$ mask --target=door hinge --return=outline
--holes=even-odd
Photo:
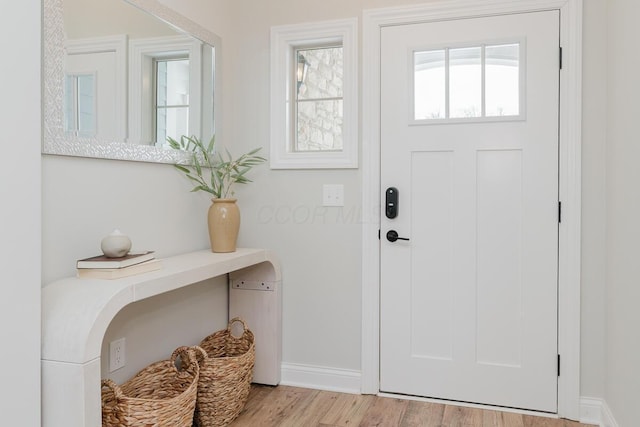
[[[558,203],[558,222],[561,223],[562,215],[562,205],[560,200]]]
[[[381,231],[379,228],[378,233],[378,238],[380,241],[381,237]]]
[[[562,69],[563,67],[563,49],[561,46],[559,49],[559,68]]]
[[[558,353],[557,358],[557,375],[559,378],[560,374],[560,356]]]

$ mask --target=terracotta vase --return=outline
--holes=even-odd
[[[229,252],[234,252],[236,249],[236,245],[240,224],[240,214],[239,209],[236,203],[237,199],[212,199],[212,203],[208,211],[208,225],[211,247],[212,252],[224,253]]]

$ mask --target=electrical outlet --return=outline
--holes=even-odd
[[[121,338],[111,342],[109,347],[110,351],[109,363],[110,369],[110,373],[125,366],[125,338]]]

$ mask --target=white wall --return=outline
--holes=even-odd
[[[66,38],[75,39],[126,34],[131,38],[166,36],[176,35],[176,31],[164,22],[149,14],[127,3],[123,0],[117,1],[91,0],[64,0],[63,15]]]
[[[75,275],[75,260],[100,253],[100,240],[116,227],[131,237],[135,249],[154,250],[159,258],[209,247],[205,214],[211,201],[203,194],[189,192],[191,186],[183,176],[170,165],[43,155],[42,165],[43,183],[42,191],[43,211],[43,280],[45,284],[57,279]],[[103,376],[122,382],[153,361],[167,358],[176,346],[196,344],[208,334],[226,326],[227,311],[225,277],[131,305],[118,314],[106,332],[102,350],[103,366],[107,363],[108,342],[125,336],[127,366],[113,374],[103,369]]]
[[[608,5],[608,93],[607,136],[608,142],[607,177],[607,317],[606,400],[620,426],[638,425],[638,400],[640,396],[640,341],[638,333],[640,322],[640,311],[637,306],[640,299],[640,188],[640,139],[638,135],[638,118],[640,114],[640,82],[638,78],[640,67],[640,58],[637,54],[638,26],[640,19],[640,3],[636,0],[609,0]]]
[[[262,170],[256,177],[256,184],[241,191],[244,212],[242,241],[249,245],[266,245],[275,249],[283,260],[283,359],[289,363],[360,371],[361,349],[361,195],[362,187],[360,170]],[[246,150],[259,145],[269,152],[269,108],[270,44],[269,35],[271,26],[353,17],[360,18],[364,8],[398,5],[398,1],[303,1],[281,0],[276,2],[253,1],[248,8],[246,2],[232,2],[233,30],[224,40],[226,54],[224,60],[226,95],[224,105],[227,112],[225,140]],[[321,206],[322,184],[344,184],[345,208],[325,208]],[[402,3],[422,3],[417,0]]]
[[[4,59],[0,74],[0,91],[3,101],[0,105],[0,120],[2,131],[4,161],[0,171],[0,192],[2,199],[0,213],[1,235],[0,256],[0,357],[2,391],[0,393],[0,424],[8,426],[21,426],[32,427],[40,425],[40,243],[41,187],[40,154],[41,127],[40,122],[40,1],[12,3],[10,13],[4,12],[0,14],[0,49]]]

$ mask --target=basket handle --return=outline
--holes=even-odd
[[[124,396],[124,395],[121,389],[115,382],[110,379],[102,379],[101,382],[101,388],[105,387],[111,390],[111,391],[114,395],[116,400],[121,400]]]
[[[196,346],[191,347],[195,354],[197,362],[198,362],[199,366],[208,358],[208,355],[206,351],[201,347],[196,345]]]
[[[239,339],[243,337],[249,329],[243,319],[239,317],[235,317],[229,321],[227,328],[227,332],[228,331],[230,336],[234,338]],[[232,333],[231,329],[234,323],[235,323],[237,322],[241,323],[243,328],[243,332],[241,336],[239,337],[235,337]]]
[[[176,349],[172,354],[171,359],[172,364],[178,375],[182,377],[190,375],[199,375],[199,367],[195,351],[191,347],[185,346],[181,346]],[[178,370],[176,366],[176,360],[179,355],[181,359],[181,370]]]

